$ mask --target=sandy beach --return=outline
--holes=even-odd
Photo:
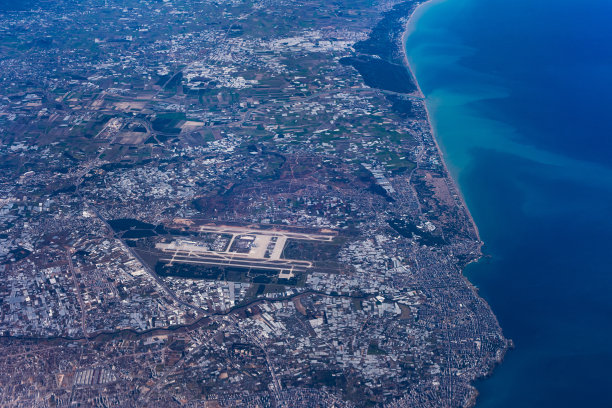
[[[478,240],[483,244],[480,235],[478,227],[473,218],[468,208],[463,194],[458,186],[457,181],[449,169],[444,158],[443,152],[438,142],[432,123],[431,116],[425,98],[413,69],[409,62],[406,50],[406,41],[408,37],[414,29],[414,24],[420,13],[424,12],[426,8],[435,4],[448,0],[427,0],[417,6],[407,21],[404,31],[401,38],[401,48],[404,64],[410,72],[417,88],[417,95],[423,99],[423,104],[427,117],[428,124],[431,132],[443,166],[447,174],[453,181],[453,186],[460,199],[466,213],[474,229]]]

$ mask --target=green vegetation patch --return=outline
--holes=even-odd
[[[179,134],[181,131],[181,129],[177,127],[180,122],[186,120],[186,116],[184,112],[174,112],[168,113],[158,114],[152,123],[153,130],[160,132],[174,134]]]
[[[379,347],[377,343],[373,342],[371,342],[368,347],[367,354],[370,355],[385,355],[388,353],[387,352]]]

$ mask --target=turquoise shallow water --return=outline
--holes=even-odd
[[[491,378],[479,382],[479,407],[612,407],[608,369],[612,366],[612,136],[612,26],[612,2],[597,0],[448,0],[430,3],[418,12],[406,45],[411,65],[425,95],[436,134],[448,164],[461,189],[486,244],[488,257],[465,272],[491,305],[507,335],[517,344]]]

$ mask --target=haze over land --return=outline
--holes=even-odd
[[[462,274],[462,268],[482,256],[479,234],[439,154],[419,90],[407,67],[402,42],[405,25],[419,2],[240,0],[89,0],[39,3],[25,10],[0,12],[0,348],[0,406],[83,406],[406,407],[472,406],[476,398],[475,381],[492,372],[510,345],[490,308]]]

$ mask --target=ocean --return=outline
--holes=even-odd
[[[420,8],[412,20],[406,48],[410,63],[424,94],[436,136],[452,175],[458,183],[483,238],[486,257],[464,271],[496,313],[506,336],[514,340],[515,346],[491,377],[476,383],[480,396],[476,407],[612,407],[609,370],[612,366],[612,29],[612,2],[605,0],[448,0],[432,2]]]
[[[34,2],[35,1],[29,0],[0,0],[0,12],[7,11],[20,11],[29,10]]]

